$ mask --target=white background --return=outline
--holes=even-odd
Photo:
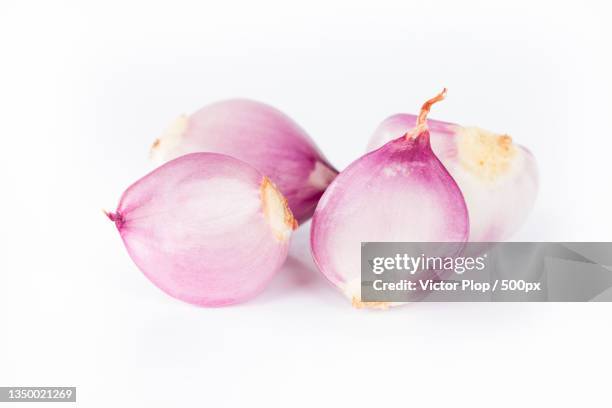
[[[320,276],[310,259],[307,224],[296,233],[287,265],[262,295],[245,305],[219,309],[196,308],[167,297],[145,279],[130,260],[115,229],[100,210],[114,208],[124,188],[151,169],[147,156],[149,145],[172,119],[218,99],[243,95],[278,106],[306,128],[334,165],[341,169],[364,152],[368,137],[381,120],[395,112],[415,112],[422,102],[445,86],[450,90],[446,101],[435,106],[431,117],[508,133],[535,153],[541,169],[541,190],[535,210],[515,240],[612,240],[610,152],[612,148],[610,126],[612,78],[610,9],[606,2],[470,1],[310,1],[296,3],[260,1],[131,2],[0,1],[0,191],[0,385],[78,386],[79,407],[198,406],[459,406],[610,405],[609,382],[612,307],[608,304],[419,304],[383,313],[355,310]]]

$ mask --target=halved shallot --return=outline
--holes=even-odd
[[[304,130],[285,114],[275,108],[259,102],[243,99],[233,99],[218,102],[204,107],[190,116],[180,116],[169,128],[164,135],[155,141],[151,149],[151,155],[154,160],[161,163],[188,153],[199,152],[213,152],[226,154],[247,162],[271,179],[287,199],[292,212],[300,223],[310,218],[322,193],[338,173],[328,162]]]
[[[270,180],[250,165],[229,156],[213,153],[194,153],[180,157],[161,166],[132,185],[125,191],[115,212],[106,214],[115,224],[133,261],[152,282],[169,295],[189,303],[204,306],[221,306],[244,301],[260,292],[286,259],[291,232],[297,225],[285,199]]]

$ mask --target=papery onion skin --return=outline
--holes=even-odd
[[[322,193],[338,173],[322,154],[304,130],[285,114],[273,107],[262,103],[246,99],[232,99],[214,103],[203,108],[191,115],[179,117],[163,136],[155,141],[151,149],[152,157],[158,164],[191,152],[213,152],[226,154],[247,162],[271,179],[287,199],[294,215],[301,224],[310,218]]]
[[[156,286],[175,298],[200,306],[223,306],[245,301],[261,292],[286,259],[291,232],[297,225],[283,197],[269,180],[253,167],[235,158],[215,153],[192,153],[168,162],[133,184],[125,191],[115,212],[106,214],[115,222],[129,254],[138,267]]]
[[[512,139],[507,135],[497,134],[475,127],[466,127],[451,123],[428,119],[432,149],[456,181],[464,195],[470,216],[470,242],[497,242],[507,240],[519,229],[526,219],[534,205],[538,189],[538,171],[534,156],[525,147],[512,143]],[[384,120],[375,131],[368,144],[368,151],[374,150],[388,142],[402,136],[416,125],[417,116],[409,114],[396,114]]]
[[[469,220],[466,206],[461,192],[453,179],[431,150],[428,130],[424,128],[413,135],[407,135],[392,141],[358,159],[341,172],[330,185],[318,204],[311,226],[311,247],[314,260],[321,272],[350,299],[355,307],[370,306],[378,308],[389,306],[383,302],[375,302],[369,306],[360,300],[360,260],[361,242],[371,241],[388,242],[446,242],[463,243],[468,240]]]

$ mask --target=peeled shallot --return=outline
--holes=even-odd
[[[247,99],[233,99],[218,102],[204,107],[190,116],[180,116],[169,128],[164,135],[155,141],[151,149],[151,155],[155,161],[161,163],[188,153],[199,152],[215,152],[229,155],[248,163],[270,178],[288,200],[290,207],[298,222],[302,223],[310,218],[322,193],[338,173],[325,158],[304,130],[285,114],[269,105]]]
[[[189,303],[204,306],[222,306],[245,301],[261,291],[286,259],[291,232],[297,225],[284,197],[270,180],[253,167],[235,158],[215,153],[192,153],[168,162],[133,184],[124,192],[116,211],[106,215],[114,222],[133,261],[152,282],[169,295]]]
[[[314,259],[321,272],[352,301],[355,306],[365,306],[361,299],[360,264],[361,243],[368,241],[445,242],[463,243],[468,239],[469,227],[468,213],[462,193],[453,179],[431,149],[426,117],[432,104],[444,98],[445,90],[424,104],[414,129],[353,162],[331,183],[317,206],[311,228],[311,246]]]

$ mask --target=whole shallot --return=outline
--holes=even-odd
[[[310,218],[322,193],[338,173],[325,158],[304,130],[285,114],[275,108],[259,102],[243,99],[233,99],[217,102],[206,106],[189,116],[180,116],[169,128],[164,135],[155,141],[151,149],[151,156],[159,163],[193,152],[215,152],[229,155],[248,163],[270,178],[288,200],[290,207],[298,222],[302,223]]]
[[[369,241],[446,242],[458,243],[457,251],[446,255],[453,256],[459,252],[468,238],[469,228],[468,213],[462,193],[453,179],[431,149],[426,117],[432,104],[444,98],[445,90],[424,104],[415,127],[398,138],[356,160],[340,173],[327,189],[316,208],[311,228],[311,246],[314,259],[321,272],[357,306],[386,307],[387,304],[367,304],[361,300],[360,263],[361,242]]]
[[[193,153],[178,158],[163,165],[130,186],[124,193],[115,212],[106,214],[116,225],[130,256],[146,277],[166,293],[186,302],[202,306],[222,306],[245,301],[261,291],[286,259],[291,232],[297,225],[284,197],[270,180],[250,165],[229,156],[215,153]]]

